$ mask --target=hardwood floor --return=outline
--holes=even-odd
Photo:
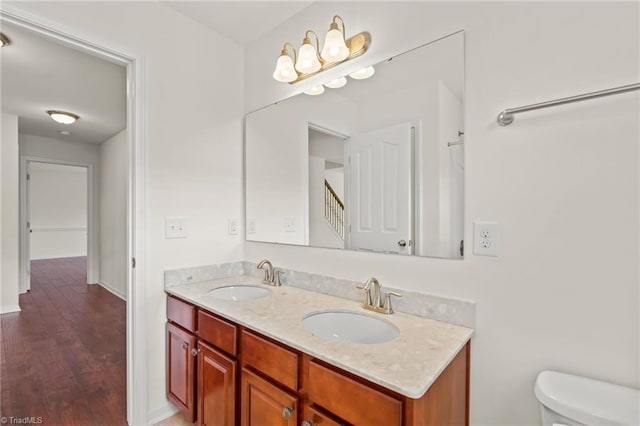
[[[126,425],[126,303],[99,286],[86,284],[86,257],[37,260],[31,262],[32,277],[31,291],[19,296],[22,312],[0,315],[1,339],[0,391],[1,395],[0,415],[7,418],[42,417],[42,424],[50,425]]]

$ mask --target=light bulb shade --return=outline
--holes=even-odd
[[[304,93],[308,95],[314,96],[322,94],[325,90],[323,85],[319,85],[311,88],[305,91]]]
[[[59,123],[64,124],[71,124],[75,122],[79,117],[78,115],[71,113],[62,111],[48,110],[47,112],[53,120]]]
[[[318,59],[316,51],[314,47],[309,43],[303,43],[300,48],[298,54],[297,61],[295,65],[295,69],[301,73],[306,74],[313,73],[321,69],[321,64]]]
[[[324,83],[324,86],[334,89],[336,88],[340,88],[346,85],[348,80],[344,76],[330,81],[326,83]]]
[[[280,82],[291,82],[296,80],[298,76],[297,72],[294,68],[293,62],[290,56],[286,55],[282,55],[278,58],[275,70],[273,74],[274,79]]]
[[[353,73],[349,74],[350,77],[357,80],[361,80],[369,78],[375,74],[375,70],[372,65],[368,67],[364,68]]]
[[[324,46],[321,53],[321,57],[328,62],[339,62],[345,60],[349,56],[350,52],[345,42],[342,32],[337,29],[330,29],[326,36]]]

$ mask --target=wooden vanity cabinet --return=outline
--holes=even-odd
[[[166,351],[166,397],[181,410],[190,421],[194,422],[196,417],[195,404],[196,383],[195,378],[196,370],[195,366],[197,353],[195,331],[196,333],[196,308],[174,297],[167,298]]]
[[[255,332],[169,296],[167,308],[167,397],[180,407],[190,421],[195,421],[196,407],[198,425],[229,426],[239,424],[243,426],[321,426],[358,425],[413,426],[468,425],[469,365],[470,347],[469,343],[460,351],[421,398],[411,399],[328,364]]]
[[[261,426],[265,425],[274,426],[293,426],[297,425],[299,397],[292,393],[284,390],[246,368],[242,368],[241,377],[241,426]]]
[[[219,351],[200,341],[198,343],[197,386],[198,390],[197,413],[198,424],[209,426],[234,426],[236,417],[236,361]]]

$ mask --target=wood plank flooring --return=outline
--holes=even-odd
[[[126,303],[99,286],[86,284],[86,257],[37,260],[31,262],[31,291],[20,296],[21,312],[0,315],[1,336],[0,389],[1,397],[0,416],[13,418],[41,417],[44,425],[126,425]]]

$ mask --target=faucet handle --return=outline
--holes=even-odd
[[[357,289],[364,290],[364,294],[363,305],[366,306],[372,306],[372,296],[370,286],[371,282],[367,281],[365,284],[361,285],[356,285]]]
[[[393,314],[394,311],[393,311],[391,303],[391,296],[400,297],[403,295],[395,292],[387,292],[385,295],[383,310],[385,314]]]
[[[282,274],[286,273],[282,270],[280,269],[274,269],[273,274],[273,285],[276,286],[281,286],[282,284],[280,280],[281,278],[281,274]]]

